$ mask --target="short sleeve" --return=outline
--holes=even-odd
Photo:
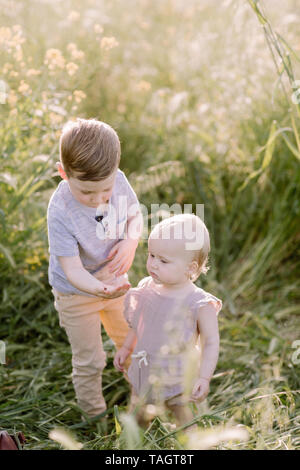
[[[135,289],[131,289],[126,293],[124,301],[124,317],[130,328],[135,328],[136,324],[136,319],[138,311],[137,306],[138,308],[138,302],[139,294],[137,290]]]
[[[67,215],[63,213],[63,211],[58,208],[54,206],[48,208],[47,217],[48,234],[49,250],[50,254],[57,256],[75,256],[79,255],[78,243],[73,233],[72,226],[71,222]]]
[[[127,212],[129,218],[135,215],[137,213],[136,212],[140,211],[140,207],[138,199],[136,194],[129,182],[125,174],[120,170],[119,169],[120,174],[121,192],[126,198]]]
[[[198,312],[198,309],[207,305],[212,304],[214,307],[216,311],[216,314],[217,316],[222,308],[222,300],[216,297],[211,294],[205,292],[205,295],[201,298],[196,301],[196,307]]]
[[[141,288],[148,287],[150,284],[152,279],[151,276],[147,276],[149,277],[146,277],[139,281],[138,286],[136,287]]]

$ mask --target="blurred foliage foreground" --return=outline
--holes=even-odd
[[[295,2],[264,1],[264,6],[255,1],[192,1],[173,0],[158,2],[127,0],[125,10],[123,1],[31,1],[1,1],[2,23],[0,30],[1,165],[0,170],[0,274],[1,278],[0,335],[6,346],[6,364],[0,364],[0,427],[15,431],[23,431],[27,439],[26,449],[52,449],[65,440],[53,428],[62,426],[76,432],[76,437],[86,449],[150,448],[299,449],[299,367],[294,342],[299,339],[299,169],[300,149],[297,77],[299,44],[298,16],[294,12]],[[122,169],[126,172],[142,203],[148,207],[152,204],[205,204],[205,223],[211,234],[212,248],[209,273],[198,281],[199,285],[223,299],[224,305],[220,318],[221,348],[219,362],[207,401],[194,410],[199,427],[198,434],[188,441],[174,432],[158,417],[144,434],[124,412],[129,392],[128,386],[112,366],[113,346],[103,332],[109,362],[104,375],[104,391],[109,410],[107,431],[97,423],[81,423],[71,381],[71,352],[64,332],[59,326],[47,277],[48,255],[46,220],[47,203],[60,180],[54,168],[58,158],[58,138],[63,122],[76,116],[97,118],[108,122],[118,131],[122,145]],[[131,273],[133,286],[146,274],[146,240],[139,246]],[[247,439],[238,433],[247,430]]]

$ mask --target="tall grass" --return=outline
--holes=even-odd
[[[299,339],[299,111],[292,98],[299,73],[299,33],[295,2],[264,1],[190,1],[188,5],[180,0],[152,3],[147,0],[122,2],[31,1],[26,3],[15,1],[3,6],[3,24],[0,30],[1,78],[5,83],[5,103],[1,104],[0,215],[0,269],[2,297],[0,308],[0,338],[6,342],[6,365],[0,365],[0,427],[24,432],[27,439],[26,449],[55,449],[59,445],[49,438],[49,431],[58,426],[73,430],[86,449],[142,447],[149,448],[181,448],[195,445],[172,431],[162,418],[156,418],[147,432],[137,431],[134,442],[129,440],[130,418],[121,419],[129,394],[128,386],[114,369],[112,363],[114,347],[103,333],[109,363],[104,373],[104,392],[108,407],[108,430],[94,422],[81,422],[71,383],[71,355],[65,334],[59,327],[47,278],[48,258],[46,211],[49,198],[59,181],[54,165],[58,158],[58,136],[64,121],[75,116],[94,117],[107,121],[117,129],[122,143],[122,166],[143,204],[159,203],[204,204],[206,222],[212,237],[211,270],[198,284],[225,300],[220,318],[221,349],[219,362],[207,402],[194,410],[200,431],[214,431],[213,446],[217,448],[282,449],[299,448],[299,367],[291,361],[293,340]],[[146,244],[141,242],[131,273],[133,286],[145,273]],[[248,440],[233,441],[237,424],[248,431]],[[207,436],[198,435],[199,448],[207,446]],[[120,414],[121,436],[115,419]]]

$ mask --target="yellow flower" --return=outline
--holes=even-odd
[[[45,57],[44,64],[47,65],[50,70],[54,70],[56,67],[59,68],[63,69],[65,65],[65,60],[60,50],[52,48],[46,51]]]
[[[41,263],[39,258],[35,253],[33,256],[29,257],[28,256],[25,260],[26,263],[30,265],[34,265],[36,264],[41,265]]]
[[[11,39],[12,35],[11,29],[7,27],[1,27],[0,30],[0,43],[6,43]]]
[[[67,63],[66,67],[67,73],[71,76],[75,74],[79,67],[78,66],[78,65],[72,62],[68,63]]]
[[[109,50],[113,48],[118,46],[119,44],[115,37],[103,37],[101,40],[100,44],[101,48],[105,50]]]
[[[7,100],[10,106],[13,107],[15,106],[18,99],[16,93],[12,90],[11,89],[8,95]]]
[[[71,13],[69,14],[67,19],[71,22],[76,21],[80,18],[80,16],[79,12],[72,10],[74,11],[69,12]]]
[[[2,72],[4,74],[6,74],[9,70],[10,69],[12,68],[12,64],[8,63],[5,63],[3,67]]]
[[[26,76],[31,77],[29,76],[34,76],[42,74],[41,73],[41,71],[36,69],[28,69],[28,72],[27,70]]]
[[[125,113],[127,108],[125,107],[127,106],[122,103],[120,103],[117,108],[117,110],[120,114],[124,114]]]
[[[85,55],[84,52],[78,49],[75,43],[69,43],[67,47],[67,49],[71,54],[72,58],[76,60],[80,60],[84,58]]]
[[[14,77],[18,77],[19,75],[20,74],[16,71],[12,71],[14,70],[10,71],[9,76]]]
[[[101,25],[97,24],[95,24],[94,27],[94,32],[97,34],[101,34],[103,31],[103,27]]]
[[[13,55],[14,59],[18,62],[21,62],[23,59],[23,53],[22,49],[20,45],[19,44],[16,48],[16,50],[14,54]]]
[[[61,123],[63,119],[63,116],[60,115],[56,113],[50,112],[49,115],[50,120],[51,124],[51,125],[55,126]]]
[[[147,91],[151,89],[151,84],[149,82],[142,80],[137,84],[137,89],[140,91]]]
[[[86,98],[86,94],[83,91],[79,90],[75,90],[73,93],[74,97],[76,102],[79,103],[83,100],[82,99]]]
[[[21,94],[26,95],[28,95],[32,93],[32,90],[31,90],[29,85],[23,80],[22,79],[19,88],[18,86],[18,90]]]

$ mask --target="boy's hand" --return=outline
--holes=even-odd
[[[115,273],[116,277],[128,272],[132,264],[138,244],[138,240],[128,239],[124,239],[117,243],[108,254],[108,259],[114,258],[113,260],[107,264],[108,268],[111,273]]]
[[[95,294],[95,295],[103,298],[110,299],[116,298],[121,296],[124,295],[131,286],[131,284],[130,283],[125,281],[125,283],[116,287],[108,284],[102,283],[100,280],[99,284],[100,284],[98,289],[96,289]]]
[[[116,369],[120,371],[120,372],[124,372],[124,368],[123,365],[130,354],[130,350],[129,349],[125,347],[121,347],[117,352],[114,359],[113,363]]]
[[[198,379],[193,388],[192,393],[190,400],[192,402],[200,402],[204,400],[208,394],[209,392],[209,385],[210,381],[209,380],[204,378],[199,378],[201,379]]]

